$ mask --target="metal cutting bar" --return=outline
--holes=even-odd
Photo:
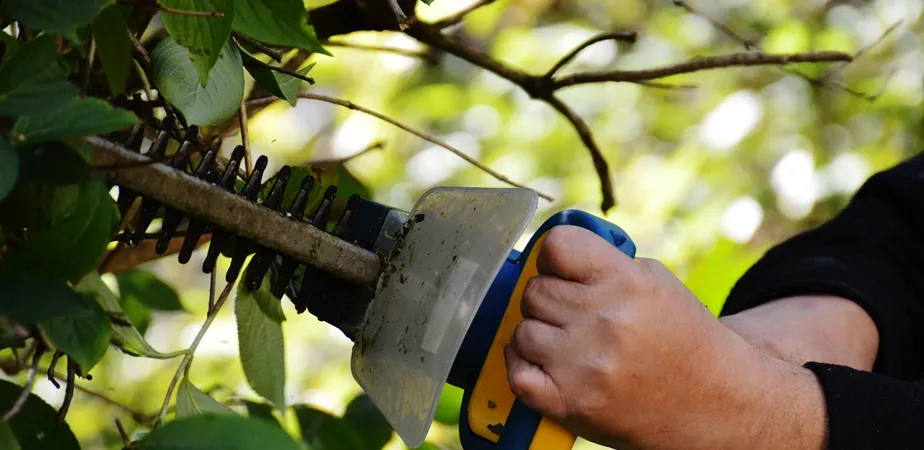
[[[94,164],[108,166],[104,174],[116,184],[126,187],[191,216],[208,222],[304,263],[310,264],[335,276],[365,286],[375,286],[381,266],[380,258],[374,253],[345,241],[308,224],[288,218],[281,213],[260,206],[232,193],[161,163],[151,163],[150,158],[98,137],[83,138],[94,150],[92,156]]]

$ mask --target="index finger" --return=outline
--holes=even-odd
[[[605,274],[631,267],[632,258],[625,254],[602,237],[586,229],[570,225],[560,225],[551,229],[546,235],[536,260],[537,268],[540,274],[550,275],[577,282],[587,282]]]

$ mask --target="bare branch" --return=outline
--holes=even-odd
[[[397,54],[399,55],[417,58],[424,59],[430,62],[436,62],[435,58],[427,52],[404,49],[396,47],[381,46],[366,44],[352,43],[340,41],[322,41],[322,45],[326,46],[335,47],[351,48],[352,49],[374,51]]]
[[[427,134],[377,112],[353,103],[349,101],[323,95],[310,93],[302,93],[297,96],[301,98],[321,101],[341,106],[353,110],[359,111],[391,124],[401,129],[417,136],[427,141],[444,148],[455,154],[486,173],[503,182],[513,186],[530,189],[526,186],[516,182],[497,172],[447,143]],[[247,106],[256,105],[260,105],[278,100],[276,97],[264,97],[266,98],[252,100],[247,102]],[[537,191],[538,195],[543,198],[550,201],[554,200],[551,196]]]
[[[94,64],[96,49],[96,42],[95,38],[91,38],[86,64],[82,73],[81,90],[80,89],[81,96],[85,96],[88,91],[90,83],[93,64]]]
[[[882,42],[904,22],[904,19],[900,19],[883,32],[883,33],[876,41],[857,51],[854,55],[854,60],[859,59],[875,47],[882,43]],[[846,68],[852,61],[840,65],[830,69],[818,78],[819,81],[829,79]]]
[[[845,61],[851,60],[852,56],[839,52],[822,51],[818,52],[787,54],[767,54],[756,52],[750,52],[699,58],[684,62],[650,69],[600,72],[591,72],[579,73],[560,78],[554,79],[554,88],[558,89],[581,84],[607,82],[647,81],[674,75],[691,73],[700,71],[739,66],[784,65],[792,63]]]
[[[747,39],[735,32],[725,25],[709,16],[697,11],[684,1],[680,0],[673,0],[674,5],[681,7],[691,14],[698,15],[706,19],[714,27],[720,30],[720,31],[741,44],[748,50],[760,50],[755,41]]]
[[[342,158],[322,160],[313,161],[309,163],[312,167],[323,168],[328,168],[340,166],[353,159],[372,151],[382,149],[385,145],[385,141],[376,141],[362,150],[352,155]]]
[[[57,414],[57,420],[59,424],[63,424],[70,406],[72,400],[75,387],[75,377],[77,370],[77,364],[69,356],[67,359],[67,375],[65,387],[65,395]]]
[[[232,34],[235,39],[246,42],[248,44],[256,48],[277,62],[282,63],[283,58],[282,54],[263,43],[241,33],[235,30],[232,30]]]
[[[395,15],[398,20],[398,26],[400,30],[404,30],[408,28],[415,20],[414,16],[409,17],[405,14],[401,7],[396,0],[387,0],[388,3]]]
[[[312,78],[287,69],[283,67],[279,67],[266,64],[262,64],[257,67],[265,68],[269,70],[288,75],[309,83],[310,84],[315,84],[316,81]],[[245,63],[245,67],[248,67],[249,65]]]
[[[574,58],[582,51],[592,45],[602,41],[612,40],[636,43],[638,36],[637,32],[620,32],[599,34],[583,42],[562,58],[545,74],[544,78],[550,79],[563,67]]]
[[[248,119],[247,110],[245,103],[245,99],[241,98],[239,115],[242,144],[245,150],[245,161],[246,173],[249,178],[253,170],[249,141]]]
[[[47,377],[50,383],[54,385],[56,389],[60,389],[60,385],[57,381],[55,377],[55,368],[59,359],[64,354],[60,350],[56,350],[53,355],[52,360],[47,370]]]
[[[462,22],[465,16],[477,9],[490,4],[496,0],[478,0],[459,11],[445,18],[429,24],[439,29],[444,29]]]
[[[132,450],[131,441],[122,424],[119,418],[115,418],[115,424],[116,426],[123,444],[123,447],[128,450]]]
[[[38,368],[38,364],[44,351],[44,350],[40,345],[33,356],[32,364],[29,371],[27,380],[22,391],[10,410],[6,412],[2,418],[3,422],[7,422],[20,412],[26,401],[31,393],[35,381]]]
[[[590,153],[598,176],[601,182],[602,201],[601,205],[602,211],[607,211],[616,204],[609,168],[607,163],[593,138],[592,132],[584,120],[577,115],[574,111],[554,95],[543,99],[563,115],[573,126]]]

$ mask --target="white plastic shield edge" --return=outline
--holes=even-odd
[[[451,321],[460,321],[464,336],[493,281],[511,251],[531,220],[538,205],[538,197],[533,190],[516,188],[506,189],[437,187],[430,190],[420,197],[410,215],[413,218],[419,207],[428,196],[440,192],[459,191],[477,195],[478,191],[496,195],[506,193],[513,194],[511,200],[524,200],[499,205],[497,209],[511,210],[520,209],[522,214],[517,221],[506,223],[509,232],[501,250],[488,264],[482,264],[460,257],[455,260],[449,274],[443,282],[440,291],[432,305],[423,334],[417,339],[420,349],[443,358],[450,357],[454,360],[461,345],[461,338],[449,348],[440,349],[444,336]],[[408,447],[416,448],[423,444],[433,420],[448,371],[440,374],[441,381],[436,388],[435,396],[431,399],[425,420],[413,420],[409,427],[406,420],[402,424],[399,417],[390,416],[391,405],[385,405],[374,386],[366,385],[356,365],[364,360],[359,341],[354,345],[351,366],[354,378],[389,422]],[[464,292],[479,269],[486,275],[479,290],[472,293],[473,301],[461,305],[471,308],[451,314],[459,306]],[[410,285],[420,286],[418,298],[426,297],[435,287],[426,280],[418,279],[412,271],[407,271],[405,282]],[[393,368],[381,376],[392,377],[411,374],[401,372],[402,368]],[[384,369],[380,362],[376,368]],[[365,325],[372,319],[367,316]],[[384,401],[396,401],[393,397]],[[375,362],[367,363],[376,367]],[[524,196],[517,194],[529,193]]]

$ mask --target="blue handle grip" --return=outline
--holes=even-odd
[[[629,236],[619,226],[580,210],[565,210],[551,217],[539,228],[523,253],[529,255],[536,240],[553,227],[561,225],[567,225],[578,226],[589,230],[602,237],[630,257],[634,259],[636,252],[636,246]],[[502,434],[497,443],[497,448],[501,450],[528,450],[542,418],[540,414],[527,407],[517,399],[514,403],[506,422]],[[571,450],[569,449],[555,449],[559,450]]]

